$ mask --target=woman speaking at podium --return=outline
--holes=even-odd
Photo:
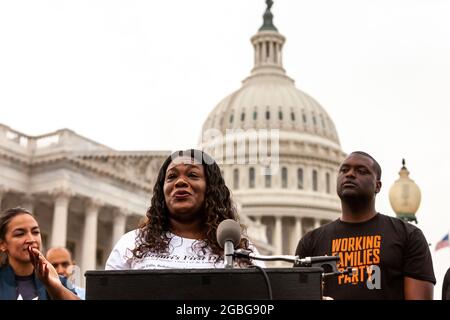
[[[146,220],[137,229],[127,233],[121,237],[113,249],[106,263],[105,270],[189,268],[224,268],[224,253],[216,238],[217,228],[220,223],[227,219],[238,221],[238,216],[230,196],[230,192],[226,185],[216,162],[207,154],[199,150],[190,149],[185,151],[177,151],[167,158],[160,169],[153,191],[151,205],[146,214]],[[257,250],[251,245],[243,230],[241,239],[235,249]],[[235,260],[234,265],[244,267],[251,263],[247,260]],[[264,266],[263,262],[258,265]]]

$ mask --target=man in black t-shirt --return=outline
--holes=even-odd
[[[442,288],[442,300],[450,300],[450,268],[449,268],[446,273],[444,277]]]
[[[381,169],[376,160],[366,153],[358,151],[350,154],[341,164],[337,180],[337,193],[341,200],[342,213],[340,218],[308,233],[301,239],[295,253],[301,258],[313,256],[334,255],[340,255],[340,262],[337,267],[342,271],[350,267],[358,271],[351,276],[344,274],[326,277],[324,287],[324,296],[328,296],[334,299],[432,299],[435,279],[430,251],[426,240],[420,229],[404,221],[378,213],[375,208],[375,197],[381,187]]]

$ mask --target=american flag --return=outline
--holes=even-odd
[[[449,238],[449,234],[446,234],[440,241],[436,243],[435,251],[439,250],[440,249],[445,248],[450,246]]]

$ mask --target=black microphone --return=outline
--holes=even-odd
[[[320,256],[306,257],[302,259],[299,259],[295,262],[301,266],[315,266],[327,263],[328,262],[333,262],[338,263],[336,262],[340,261],[340,257],[338,255],[334,256]]]
[[[239,245],[241,238],[241,228],[238,222],[234,220],[230,219],[226,219],[220,223],[217,229],[217,240],[219,244],[224,250],[224,256],[225,268],[233,268],[234,247]]]

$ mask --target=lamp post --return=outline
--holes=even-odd
[[[420,205],[421,197],[421,193],[420,189],[417,185],[409,176],[409,172],[405,165],[405,158],[402,161],[402,167],[399,172],[399,179],[397,179],[391,187],[389,193],[389,198],[391,206],[396,214],[398,218],[402,219],[408,222],[413,222],[417,223],[416,213]]]

